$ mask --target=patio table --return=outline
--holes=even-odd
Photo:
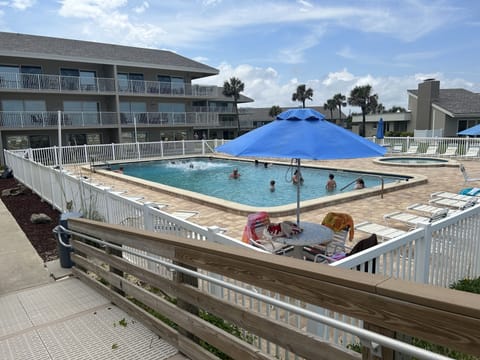
[[[300,222],[300,228],[304,229],[301,233],[288,237],[276,237],[275,241],[288,245],[294,246],[293,257],[301,259],[303,258],[303,247],[309,245],[329,243],[333,238],[334,234],[333,230],[326,226],[320,224],[309,222]]]

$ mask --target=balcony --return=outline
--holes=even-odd
[[[118,80],[118,92],[122,94],[149,95],[147,96],[158,95],[176,97],[192,97],[211,98],[219,96],[218,86],[203,86],[195,84],[194,85],[183,83],[177,83],[153,81],[133,80]]]
[[[7,111],[9,112],[0,112],[0,128],[50,128],[58,126],[58,113],[49,111],[39,112]],[[110,127],[117,124],[117,114],[114,112],[64,112],[62,115],[62,126],[73,127],[89,127],[108,126]]]
[[[53,92],[70,92],[93,93],[104,93],[106,92],[115,93],[115,83],[114,79],[106,78],[88,78],[72,76],[49,75],[39,74],[0,73],[0,90],[16,91],[23,90],[35,90]]]
[[[0,73],[0,91],[42,91],[51,92],[100,93],[115,93],[115,79],[111,78],[89,78],[85,77],[37,74],[5,73]],[[175,97],[214,98],[219,96],[219,88],[216,86],[204,86],[196,84],[176,83],[152,81],[134,80],[117,80],[118,92],[123,95],[129,94],[150,96],[157,95]]]
[[[140,126],[159,126],[157,125],[166,126],[202,126],[217,127],[220,125],[217,113],[201,112],[144,112],[140,113],[121,113],[120,115],[122,124],[130,125],[134,125],[135,123]]]

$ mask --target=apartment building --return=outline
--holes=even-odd
[[[217,69],[168,51],[12,33],[0,32],[0,148],[12,149],[48,147],[58,144],[58,133],[62,133],[62,145],[71,145],[208,138],[234,138],[237,127],[233,99],[223,96],[221,87],[196,84],[191,81],[218,74]],[[238,103],[254,101],[242,95]],[[57,130],[60,121],[62,131]]]

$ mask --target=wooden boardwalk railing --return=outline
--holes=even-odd
[[[281,256],[276,256],[195,240],[184,239],[169,235],[152,233],[83,219],[70,219],[69,229],[109,243],[143,250],[200,272],[217,274],[249,284],[251,288],[272,291],[305,304],[312,304],[362,320],[371,329],[377,329],[386,336],[397,333],[415,337],[480,357],[480,295],[412,283],[376,275],[317,264]],[[196,281],[186,281],[186,276],[178,276],[176,270],[172,280],[130,263],[111,250],[112,246],[95,246],[75,235],[71,242],[75,252],[71,259],[75,262],[74,274],[94,287],[113,302],[141,321],[192,359],[210,359],[217,358],[198,345],[200,339],[235,359],[271,359],[275,356],[216,327],[198,316],[198,308],[236,325],[253,340],[256,336],[264,338],[282,349],[281,355],[294,354],[307,359],[359,359],[360,355],[321,340],[284,322],[277,322],[266,314],[257,313],[205,292],[196,286]],[[140,302],[176,326],[168,325],[137,305]],[[381,358],[393,358],[393,351],[383,346]],[[166,296],[177,301],[167,301]]]

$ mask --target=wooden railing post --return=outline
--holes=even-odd
[[[366,346],[362,346],[362,360],[375,360],[379,359],[386,360],[395,360],[395,354],[394,350],[384,347],[381,348],[381,354],[374,354],[370,348]],[[392,338],[395,338],[395,332],[391,330],[365,322],[364,325],[364,329]]]
[[[190,276],[180,272],[174,272],[173,278],[174,282],[186,284],[196,288],[198,287],[198,280],[196,277]],[[198,316],[199,312],[199,308],[185,301],[180,298],[177,298],[177,306],[182,309],[187,311],[197,316]],[[184,328],[179,328],[178,331],[183,335],[196,342],[198,341],[197,337],[186,329]],[[198,270],[195,267],[189,266],[185,264],[174,261],[174,264],[194,271]]]

